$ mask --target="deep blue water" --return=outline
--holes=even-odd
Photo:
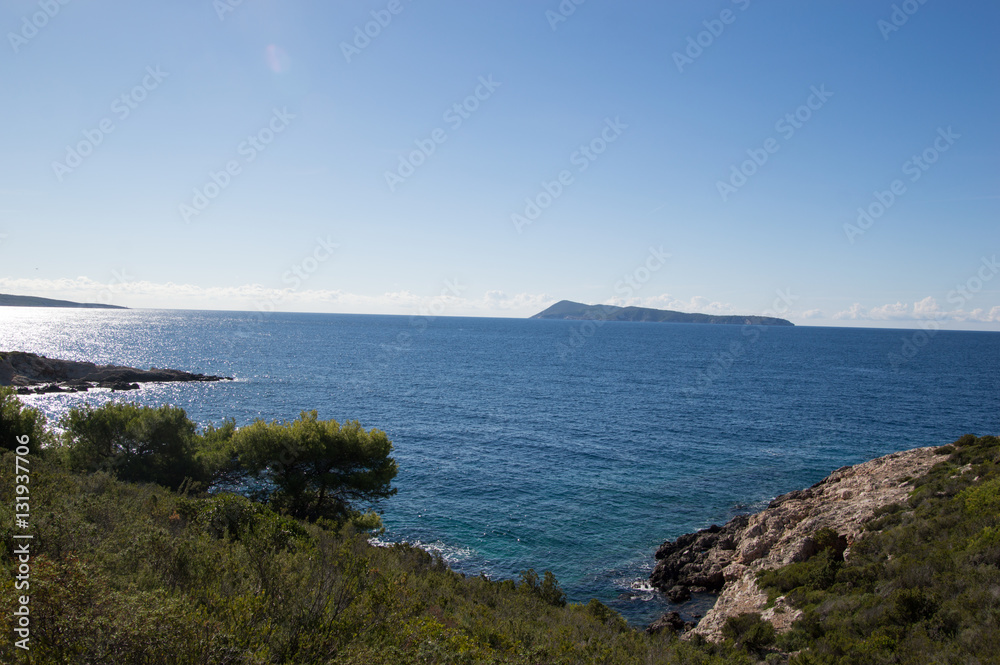
[[[0,308],[0,349],[18,349],[57,357],[236,376],[235,383],[151,385],[112,398],[180,405],[201,425],[234,416],[239,425],[257,419],[294,419],[301,410],[317,409],[323,418],[353,419],[388,432],[399,464],[398,495],[383,503],[388,540],[408,540],[440,552],[459,571],[514,578],[521,569],[553,570],[574,602],[597,597],[639,624],[656,617],[668,603],[642,588],[660,542],[759,507],[776,495],[814,483],[834,469],[905,448],[948,443],[966,433],[1000,433],[1000,333],[939,332],[928,338],[903,330],[756,327],[637,323],[584,324],[566,321],[337,315],[138,310],[120,311]],[[113,397],[107,390],[80,394],[25,397],[53,419],[80,401],[102,402]]]

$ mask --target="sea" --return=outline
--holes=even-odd
[[[380,503],[386,530],[378,542],[409,542],[438,554],[461,574],[517,579],[521,570],[553,571],[572,603],[598,598],[640,627],[674,606],[647,584],[661,542],[766,506],[774,496],[813,484],[840,467],[904,449],[949,443],[965,434],[1000,434],[1000,333],[878,329],[209,311],[4,308],[0,308],[0,350],[20,350],[56,357],[145,368],[158,367],[235,377],[232,382],[148,384],[136,391],[24,396],[23,401],[45,413],[53,426],[73,406],[117,400],[181,406],[198,424],[293,420],[303,411],[386,431],[394,445],[398,494]],[[688,617],[701,613],[712,599],[698,598],[679,609]]]

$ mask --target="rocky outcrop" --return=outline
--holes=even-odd
[[[854,466],[840,468],[812,487],[776,497],[761,513],[737,516],[723,526],[714,526],[663,544],[656,553],[657,564],[650,578],[653,585],[679,604],[695,593],[707,591],[719,594],[715,605],[689,634],[699,634],[712,641],[721,640],[721,629],[729,617],[748,612],[758,612],[780,632],[788,629],[800,613],[781,599],[765,610],[767,596],[756,584],[757,573],[807,559],[819,549],[812,536],[821,529],[828,528],[839,534],[845,558],[849,558],[850,546],[861,537],[864,523],[870,520],[878,508],[904,501],[912,488],[908,481],[925,474],[940,458],[933,446],[896,453]]]
[[[177,370],[152,368],[146,370],[114,365],[98,365],[88,362],[61,360],[24,352],[0,352],[0,386],[14,386],[19,394],[85,391],[93,387],[109,388],[113,390],[129,390],[138,389],[140,383],[157,382],[197,382],[231,380],[231,377],[225,377],[190,373]]]
[[[674,633],[678,633],[684,630],[693,628],[696,624],[691,621],[685,622],[677,611],[672,611],[665,614],[648,626],[646,632],[650,634],[656,634],[664,631]]]

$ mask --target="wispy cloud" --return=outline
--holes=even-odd
[[[866,308],[859,303],[854,303],[849,309],[836,313],[832,318],[836,320],[865,321],[924,321],[928,320],[970,322],[1000,322],[1000,306],[995,306],[990,309],[978,308],[970,310],[960,309],[945,310],[933,297],[929,296],[912,304],[900,302]]]
[[[311,311],[410,314],[445,300],[447,314],[514,316],[534,313],[555,302],[556,298],[543,294],[507,294],[501,291],[489,291],[479,298],[419,294],[406,290],[387,292],[375,295],[350,293],[342,290],[273,288],[257,284],[206,287],[192,284],[160,283],[145,281],[116,282],[111,288],[115,304],[137,307],[183,307],[213,309],[254,310],[262,303],[274,304],[277,309],[285,311]],[[99,300],[98,295],[110,289],[107,284],[83,276],[72,279],[54,279],[0,278],[0,292],[93,302]]]
[[[358,294],[341,290],[272,288],[259,284],[245,284],[233,286],[203,286],[170,282],[118,281],[111,285],[82,276],[76,278],[52,279],[0,278],[0,292],[90,302],[107,302],[107,291],[113,292],[113,304],[133,307],[255,310],[264,302],[268,307],[283,311],[410,314],[426,309],[433,303],[444,304],[446,315],[481,316],[531,316],[561,299],[545,293],[508,293],[501,290],[488,290],[480,295],[419,294],[405,289],[377,294]],[[644,298],[614,299],[604,302],[620,306],[638,306],[713,314],[741,314],[736,306],[699,296],[684,300],[663,294]]]

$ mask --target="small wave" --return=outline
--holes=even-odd
[[[656,590],[650,583],[647,579],[641,579],[639,580],[635,580],[630,583],[630,588],[635,591],[639,591],[651,593],[655,592]]]
[[[426,543],[418,539],[410,541],[398,540],[389,540],[376,537],[371,537],[368,542],[372,545],[378,547],[389,547],[395,544],[405,544],[422,549],[432,554],[439,555],[448,565],[468,560],[474,556],[475,552],[472,548],[447,544],[440,540]]]
[[[619,598],[622,600],[648,602],[658,598],[657,593],[655,588],[649,583],[648,579],[642,578],[638,579],[630,578],[620,578],[613,581],[615,587],[621,591]]]

